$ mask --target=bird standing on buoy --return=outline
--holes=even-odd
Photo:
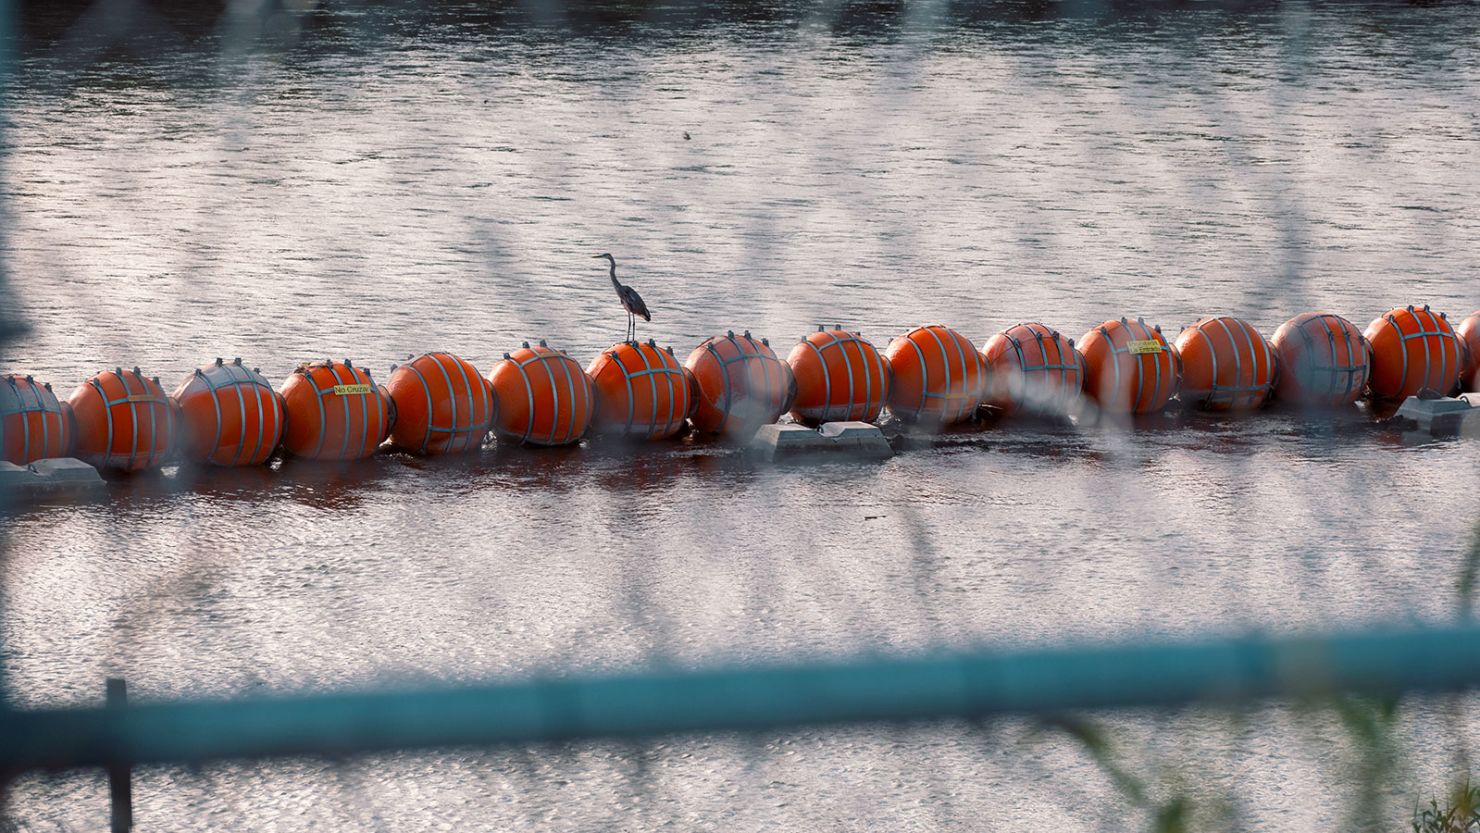
[[[593,259],[604,258],[608,260],[610,265],[610,277],[622,305],[628,314],[628,326],[625,340],[629,342],[635,341],[635,316],[641,316],[643,320],[651,322],[651,317],[649,311],[641,297],[634,289],[619,282],[616,275],[616,266],[614,257],[609,253],[603,253],[592,257]]]

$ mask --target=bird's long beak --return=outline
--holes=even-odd
[[[599,259],[603,257],[602,255],[595,255],[597,256],[592,256],[592,259]]]

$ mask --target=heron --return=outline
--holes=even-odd
[[[644,321],[651,321],[651,317],[647,307],[639,294],[634,289],[619,282],[616,275],[616,265],[614,257],[609,252],[593,256],[593,259],[606,258],[610,263],[610,278],[615,289],[621,304],[628,314],[628,326],[625,341],[635,341],[635,324],[636,316],[641,316]]]

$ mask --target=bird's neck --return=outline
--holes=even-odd
[[[613,262],[610,266],[610,277],[612,282],[615,286],[620,287],[621,285],[617,278],[616,273],[616,268]]]

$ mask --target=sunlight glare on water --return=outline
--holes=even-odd
[[[296,31],[244,42],[230,24],[101,49],[60,10],[28,32],[6,100],[5,259],[27,333],[0,348],[0,371],[34,373],[65,393],[99,369],[137,365],[167,387],[212,358],[241,356],[279,384],[299,361],[347,356],[379,376],[412,353],[450,349],[485,371],[522,341],[546,338],[584,363],[621,337],[624,320],[596,253],[610,251],[654,313],[638,332],[684,355],[707,336],[747,328],[785,351],[820,322],[861,331],[878,345],[920,323],[945,322],[977,343],[1019,321],[1041,320],[1075,337],[1105,319],[1142,316],[1172,333],[1206,313],[1243,316],[1268,335],[1297,312],[1327,308],[1362,326],[1389,308],[1416,302],[1462,317],[1480,304],[1473,259],[1480,243],[1480,9],[1464,5],[1200,5],[1112,17],[1099,4],[940,6],[932,13],[817,12],[786,6],[616,6],[598,22],[486,5],[325,4]],[[630,665],[1247,629],[1274,630],[1450,616],[1460,556],[1479,511],[1474,443],[1403,444],[1352,416],[1311,421],[1275,412],[1139,431],[1009,428],[874,463],[771,467],[703,443],[540,452],[497,448],[457,462],[386,455],[343,469],[289,460],[277,470],[180,472],[113,483],[109,501],[19,509],[5,519],[0,645],[9,693],[22,705],[97,702],[105,675],[125,675],[135,696],[232,695],[397,681],[452,681]],[[1008,721],[987,727],[875,728],[754,738],[390,756],[333,765],[298,762],[142,772],[136,814],[154,830],[381,829],[724,830],[1123,829],[1111,789],[1075,746]],[[1171,725],[1228,753],[1192,763],[1215,789],[1236,787],[1251,829],[1331,829],[1341,817],[1331,751],[1299,717],[1271,710],[1239,729],[1203,717],[1130,716],[1115,724],[1145,740]],[[10,811],[40,829],[100,829],[107,804],[103,781],[86,775],[20,781]],[[1424,776],[1450,751],[1449,726],[1420,710],[1410,734]]]

